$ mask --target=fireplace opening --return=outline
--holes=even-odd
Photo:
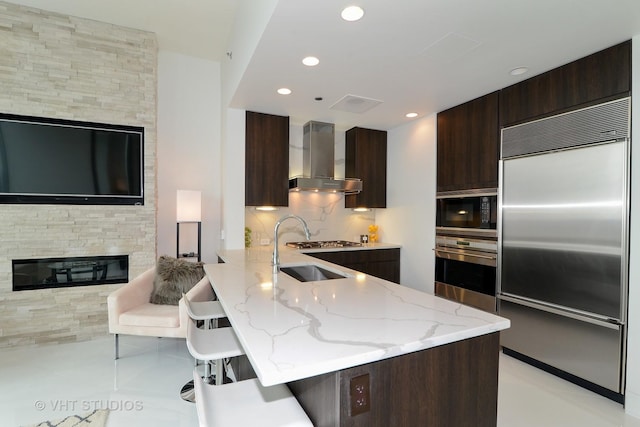
[[[13,291],[19,291],[51,288],[124,283],[128,282],[128,276],[129,264],[128,255],[115,255],[110,256],[62,257],[52,258],[12,260],[12,273]]]

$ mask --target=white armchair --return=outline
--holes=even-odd
[[[115,359],[119,359],[119,334],[165,337],[185,338],[189,319],[184,301],[180,300],[178,306],[173,305],[151,304],[150,299],[154,286],[153,282],[156,274],[156,267],[146,271],[109,295],[107,300],[109,332],[114,334],[115,344]],[[187,294],[190,301],[207,301],[213,299],[214,294],[209,281],[205,275]]]

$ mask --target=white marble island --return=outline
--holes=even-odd
[[[219,254],[225,264],[207,264],[205,270],[246,352],[252,366],[263,385],[288,383],[306,409],[327,412],[327,406],[323,409],[304,406],[309,394],[325,389],[321,386],[314,386],[315,382],[346,382],[345,372],[378,366],[391,375],[395,368],[380,363],[395,363],[406,355],[427,355],[426,350],[449,347],[453,344],[484,336],[494,336],[491,353],[495,353],[495,390],[491,393],[497,392],[497,332],[509,327],[509,321],[500,317],[319,260],[288,249],[280,250],[281,265],[312,263],[348,274],[348,278],[311,282],[300,282],[284,273],[272,274],[269,248],[255,248],[250,250],[224,251]],[[348,391],[336,393],[336,402],[330,402],[328,408],[335,403],[340,413],[334,418],[319,413],[314,420],[315,425],[376,425],[374,418],[384,425],[383,417],[395,411],[377,404],[379,391],[384,394],[387,382],[396,387],[403,379],[383,380],[375,372],[367,372],[371,377],[371,410],[359,415],[351,415],[352,407],[342,408],[349,399]],[[460,359],[464,369],[469,369],[467,361]]]

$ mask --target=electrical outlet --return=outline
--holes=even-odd
[[[265,246],[269,245],[270,243],[270,239],[268,238],[264,238],[260,239],[260,245]]]
[[[350,383],[350,415],[353,416],[370,411],[370,393],[369,374],[365,374],[357,377],[351,378]]]

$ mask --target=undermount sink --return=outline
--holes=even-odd
[[[297,265],[281,266],[280,271],[302,282],[327,280],[345,278],[350,276],[324,268],[314,264],[304,264],[302,265]]]

